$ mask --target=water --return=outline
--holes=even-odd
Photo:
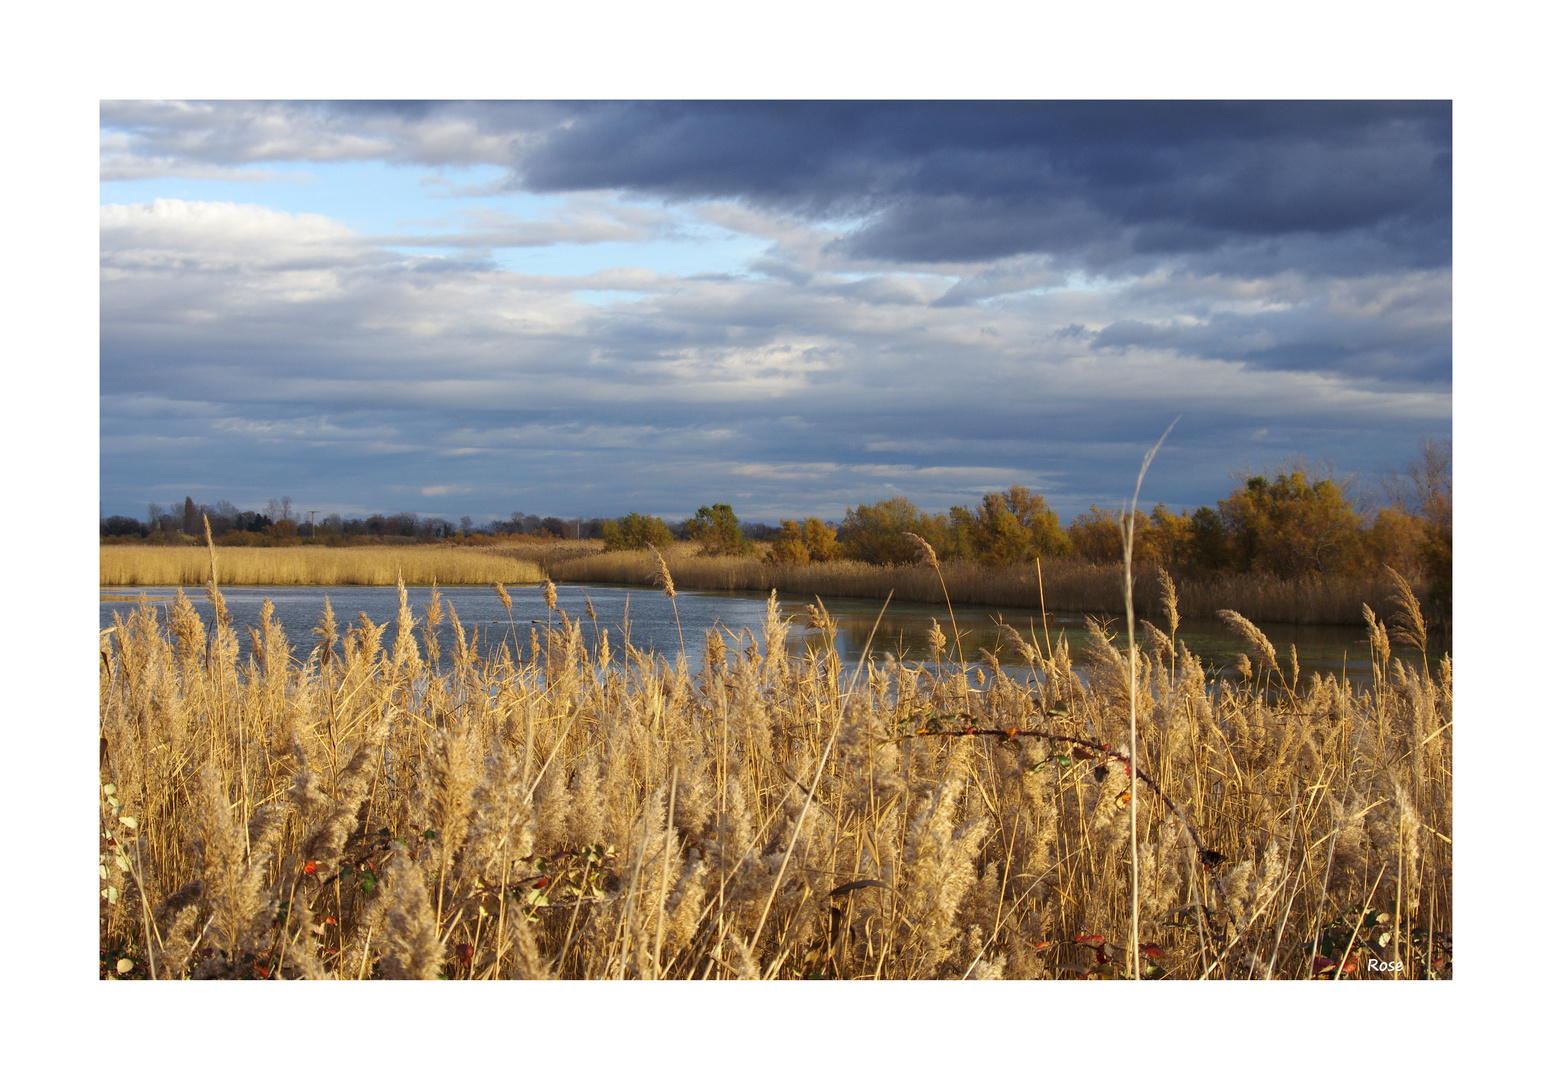
[[[749,630],[762,645],[767,602],[763,595],[744,593],[680,593],[676,605],[658,591],[635,586],[556,585],[559,607],[581,623],[585,642],[593,650],[598,631],[607,631],[611,651],[621,657],[628,626],[629,640],[639,650],[677,658],[681,641],[691,671],[700,666],[707,628],[720,627],[730,650],[749,645]],[[296,655],[303,656],[316,643],[313,633],[327,596],[341,632],[362,612],[375,623],[395,623],[399,609],[396,587],[235,587],[221,589],[237,630],[241,658],[251,650],[245,626],[258,627],[263,600],[268,597]],[[871,635],[870,656],[882,660],[887,653],[906,663],[929,661],[928,635],[934,617],[952,642],[954,630],[945,606],[891,602],[880,618],[881,601],[838,598],[824,602],[838,625],[835,648],[848,667],[862,659]],[[467,635],[478,629],[477,652],[484,656],[503,643],[524,659],[530,656],[530,628],[559,624],[538,587],[512,587],[510,617],[490,588],[442,586],[444,604],[454,607]],[[1088,633],[1081,613],[1050,613],[1042,630],[1040,612],[1017,608],[995,609],[965,605],[953,609],[966,661],[981,667],[981,648],[994,653],[1011,674],[1022,668],[995,624],[998,616],[1042,647],[1065,636],[1079,666],[1087,660]],[[1319,672],[1370,684],[1373,673],[1364,627],[1261,624],[1286,671],[1290,645],[1297,647],[1301,678]],[[1184,620],[1177,635],[1204,664],[1210,676],[1232,667],[1246,644],[1216,620]],[[807,630],[803,607],[812,598],[781,601],[782,614],[796,617],[788,636],[788,651],[797,655],[821,642],[817,631]],[[174,588],[147,588],[102,595],[146,597],[162,612],[176,593]],[[127,616],[139,601],[116,599],[100,603],[100,627],[112,627],[115,614]],[[432,590],[423,587],[407,589],[417,625],[424,621]],[[198,612],[208,621],[212,610],[201,590],[184,590]],[[438,631],[444,654],[450,650],[451,629],[446,608]],[[1112,619],[1109,625],[1119,648],[1125,649],[1125,619]],[[1405,661],[1416,662],[1416,652],[1395,650]],[[395,629],[391,624],[383,643],[390,646]],[[585,608],[590,597],[597,625]],[[1430,649],[1430,664],[1443,654]],[[1145,639],[1139,625],[1139,648]]]

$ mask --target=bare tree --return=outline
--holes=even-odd
[[[1428,437],[1420,441],[1418,455],[1401,470],[1389,467],[1381,481],[1381,486],[1391,506],[1396,509],[1423,519],[1436,528],[1448,528],[1452,521],[1452,438]]]

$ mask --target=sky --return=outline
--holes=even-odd
[[[227,500],[255,510],[279,495],[320,514],[414,513],[480,522],[517,513],[614,517],[635,511],[676,519],[725,501],[745,520],[843,516],[849,507],[901,495],[934,512],[1019,483],[1042,493],[1063,518],[1130,499],[1142,455],[1179,416],[1143,487],[1142,504],[1213,505],[1247,472],[1277,471],[1298,455],[1372,487],[1386,466],[1404,466],[1422,438],[1452,435],[1452,107],[1449,101],[643,101],[370,102],[102,100],[99,111],[100,513],[145,517],[146,505]]]

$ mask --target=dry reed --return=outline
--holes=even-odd
[[[449,585],[485,584],[493,580],[519,584],[537,583],[543,574],[530,555],[520,559],[504,553],[446,545],[426,546],[397,545],[346,547],[302,546],[278,548],[219,548],[220,584],[235,586],[391,586],[401,578],[408,584],[422,585],[434,582]],[[111,587],[202,585],[209,579],[211,562],[206,550],[200,548],[116,545],[100,547],[100,586]]]
[[[645,552],[584,553],[542,558],[544,572],[558,581],[652,585],[665,567],[681,590],[778,592],[795,598],[817,595],[881,600],[892,594],[899,601],[1012,607],[1122,615],[1125,611],[1124,577],[1119,567],[1097,565],[1074,559],[1044,560],[1039,568],[1034,563],[992,568],[965,561],[928,562],[912,566],[880,566],[848,560],[797,565],[766,563],[754,558],[697,556],[690,545],[675,545],[660,564]],[[1140,565],[1133,573],[1137,615],[1150,618],[1213,618],[1220,609],[1230,608],[1255,621],[1300,624],[1362,625],[1361,604],[1386,605],[1397,589],[1392,575],[1368,578],[1318,577],[1297,581],[1256,574],[1228,574],[1200,581],[1181,581],[1170,600],[1147,586],[1160,570]],[[1433,621],[1441,615],[1420,602],[1419,613]]]
[[[230,618],[205,622],[181,596],[163,619],[146,603],[105,633],[100,671],[100,938],[104,977],[225,978],[1098,978],[1447,977],[1451,945],[1452,675],[1447,659],[1430,671],[1395,658],[1369,690],[1318,677],[1274,696],[1250,683],[1212,682],[1188,649],[1155,632],[1138,658],[1136,763],[1117,756],[1130,724],[1124,677],[1077,680],[1064,642],[1047,652],[1026,641],[1044,686],[997,671],[975,688],[962,665],[867,664],[851,687],[828,640],[790,659],[782,645],[788,622],[773,612],[763,633],[708,651],[698,673],[620,642],[621,657],[590,650],[564,611],[522,663],[500,650],[481,660],[449,603],[414,612],[403,595],[395,624],[336,625],[326,610],[309,645],[297,649],[267,612],[241,666]],[[1130,969],[1129,765],[1138,771],[1138,973]]]

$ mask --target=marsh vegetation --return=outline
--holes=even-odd
[[[1170,584],[1153,589],[1165,614],[1144,635],[1136,680],[1116,642],[1095,623],[1080,648],[1091,674],[1077,679],[1070,644],[1005,632],[1032,676],[1015,677],[993,661],[972,673],[940,632],[925,662],[870,662],[847,672],[832,646],[833,620],[816,605],[813,643],[796,657],[784,645],[793,627],[772,599],[763,628],[732,642],[709,632],[700,662],[637,651],[627,632],[583,640],[584,611],[558,606],[523,656],[475,654],[455,610],[439,595],[415,609],[404,592],[393,622],[339,625],[326,607],[310,639],[295,645],[266,610],[241,663],[232,616],[212,585],[208,623],[183,598],[161,620],[147,604],[103,633],[100,663],[101,955],[106,978],[216,978],[1301,978],[1449,977],[1452,909],[1452,665],[1425,659],[1427,625],[1404,580],[1392,581],[1399,622],[1366,625],[1378,679],[1370,689],[1304,674],[1243,619],[1247,669],[1233,682],[1213,680],[1175,634]],[[1129,768],[1138,769],[1139,970],[1131,970]],[[1137,754],[1128,746],[1129,685],[1138,700]]]

